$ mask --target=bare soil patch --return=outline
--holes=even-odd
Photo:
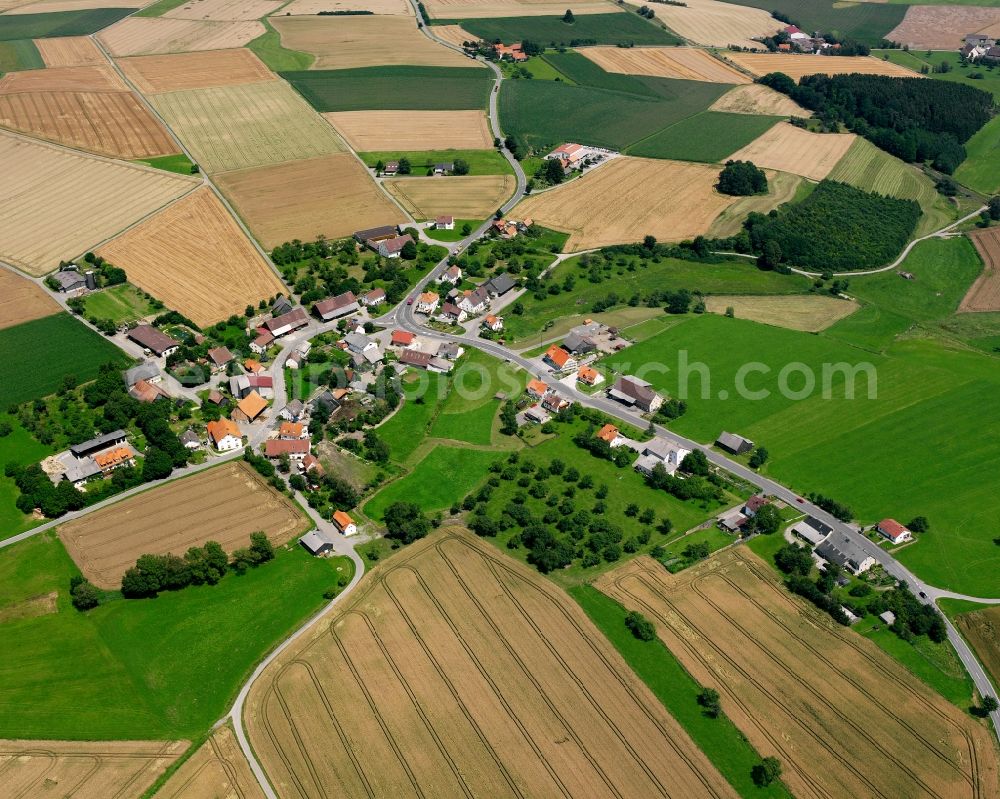
[[[834,75],[856,73],[901,77],[922,78],[920,74],[901,66],[870,56],[839,56],[835,57],[805,54],[761,53],[728,52],[726,57],[758,76],[774,72],[782,72],[797,81],[804,76],[816,74]]]
[[[854,134],[821,134],[803,130],[785,122],[780,122],[748,145],[729,156],[730,160],[750,160],[759,167],[785,171],[815,180],[821,180],[827,176],[849,149],[856,138]]]
[[[163,18],[129,17],[98,34],[101,41],[114,56],[125,56],[239,48],[265,33],[264,25],[258,21],[228,22],[191,20]]]
[[[412,19],[402,16],[295,16],[289,17],[275,16],[270,21],[280,34],[283,46],[316,55],[312,69],[335,69],[387,65],[407,65],[457,67],[468,67],[473,64],[468,58],[431,40],[416,28]]]
[[[0,623],[2,623],[53,614],[58,612],[57,602],[58,592],[54,591],[45,594],[26,598],[18,602],[0,607]]]
[[[808,117],[811,113],[785,95],[761,84],[751,84],[736,87],[723,95],[710,106],[709,110],[721,112],[763,115]]]
[[[262,82],[276,80],[276,76],[249,49],[236,49],[135,57],[120,59],[119,65],[130,81],[145,94]]]
[[[997,754],[990,732],[940,696],[871,642],[838,624],[786,591],[773,571],[744,547],[726,551],[673,577],[659,564],[643,556],[600,577],[596,587],[631,609],[640,609],[656,626],[659,637],[699,683],[720,691],[723,709],[760,753],[777,756],[783,765],[782,779],[795,796],[922,796],[952,799],[986,796],[996,788]]]
[[[86,36],[35,39],[34,42],[47,68],[106,65],[106,59],[92,39]]]
[[[228,723],[215,729],[202,746],[173,773],[156,795],[158,799],[264,799],[264,795],[237,742],[231,724]]]
[[[59,537],[85,576],[101,588],[111,589],[119,587],[122,576],[141,554],[181,554],[210,540],[218,541],[227,552],[248,544],[251,532],[264,531],[273,544],[283,544],[309,525],[292,501],[273,490],[251,467],[241,461],[234,461],[164,485],[114,504],[57,528]]]
[[[962,46],[966,34],[979,33],[994,37],[1000,35],[1000,8],[993,8],[951,5],[910,5],[900,23],[886,35],[887,39],[915,48],[957,50]]]
[[[736,796],[727,783],[574,603],[552,584],[464,531],[450,528],[409,547],[367,575],[359,594],[269,667],[251,691],[246,716],[249,735],[266,771],[284,797],[393,795],[521,797],[583,796]]]
[[[607,47],[586,47],[579,52],[608,72],[732,84],[750,84],[751,80],[746,74],[719,60],[703,49],[684,47],[639,47],[629,48]]]
[[[485,113],[478,110],[430,111],[401,111],[369,110],[324,113],[323,117],[334,126],[355,151],[366,152],[438,150],[454,149],[492,149],[493,139]]]
[[[959,312],[983,312],[1000,311],[1000,228],[989,228],[973,231],[968,234],[984,263],[984,271],[972,285],[960,304]]]
[[[108,741],[104,742],[29,740],[0,740],[0,773],[4,774],[0,786],[0,799],[21,799],[25,797],[56,796],[77,799],[138,799],[152,784],[188,747],[188,741],[167,742],[153,741]]]
[[[819,332],[855,312],[859,306],[855,302],[817,295],[797,296],[725,296],[719,295],[706,298],[706,307],[709,312],[723,314],[731,307],[736,318],[747,319],[765,324],[808,332]]]
[[[751,48],[764,49],[760,42],[753,41],[753,37],[773,35],[782,25],[766,11],[716,0],[685,0],[687,6],[658,5],[656,9],[657,18],[663,21],[669,28],[682,37],[699,44],[722,47],[726,47],[731,44]]]
[[[515,179],[509,175],[488,175],[483,176],[427,177],[390,179],[383,182],[384,187],[414,218],[427,219],[442,215],[451,215],[458,218],[474,219],[487,217],[493,213],[514,193]]]
[[[311,240],[321,234],[331,239],[347,236],[357,230],[406,221],[406,216],[378,187],[362,164],[350,152],[321,158],[296,161],[280,165],[230,172],[219,176],[217,182],[260,242],[268,249],[292,239]]]
[[[535,2],[531,0],[426,0],[425,5],[430,17],[442,19],[467,19],[501,17],[542,16],[563,15],[566,9],[565,4],[546,0]],[[572,10],[574,14],[601,14],[619,11],[618,7],[609,3],[591,0],[584,2],[574,3]]]
[[[323,11],[359,11],[363,10],[370,11],[376,15],[394,15],[413,16],[413,8],[407,0],[294,0],[280,10],[280,15],[317,15]]]
[[[257,20],[269,15],[281,7],[283,0],[190,0],[182,5],[168,11],[163,15],[165,18],[222,21],[244,21]]]
[[[536,223],[572,234],[565,249],[573,251],[614,244],[641,241],[647,233],[663,241],[679,241],[705,233],[713,220],[736,199],[719,193],[713,188],[718,179],[718,167],[693,163],[625,157],[619,157],[564,186],[531,196],[517,206],[514,215],[518,218],[531,217]]]
[[[40,275],[57,268],[59,261],[76,257],[197,186],[197,179],[71,151],[7,133],[0,132],[0,201],[0,258],[31,274]]]
[[[0,269],[0,329],[11,327],[24,322],[43,317],[59,312],[61,308],[46,292],[33,282],[6,269]]]
[[[954,621],[979,658],[995,685],[1000,681],[1000,606],[992,606],[978,611],[963,613],[954,617]]]
[[[209,187],[203,187],[100,248],[101,255],[125,270],[131,282],[200,325],[210,324],[242,311],[247,306],[285,291],[285,287]]]

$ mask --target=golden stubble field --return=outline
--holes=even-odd
[[[309,526],[292,501],[276,492],[248,465],[241,461],[234,461],[166,484],[109,506],[58,528],[59,538],[84,575],[96,585],[109,590],[120,586],[122,576],[141,554],[182,554],[193,546],[200,546],[209,540],[216,540],[227,552],[248,545],[251,532],[263,531],[274,544],[283,544]]]
[[[732,45],[763,49],[761,42],[752,41],[754,37],[772,35],[783,26],[766,11],[716,0],[685,0],[685,5],[656,5],[656,16],[670,29],[682,37],[698,44],[722,47]]]
[[[419,219],[430,219],[440,215],[450,215],[457,218],[480,219],[491,215],[513,194],[516,187],[515,178],[510,175],[486,175],[482,176],[425,177],[385,179],[382,186],[413,216]]]
[[[285,292],[286,288],[209,187],[203,187],[99,248],[98,254],[125,270],[131,282],[200,325],[211,324],[235,314],[241,314],[248,304],[256,306],[258,301]]]
[[[645,235],[651,234],[661,241],[680,241],[705,233],[722,211],[737,199],[718,193],[714,187],[718,179],[718,167],[694,163],[626,157],[618,157],[577,179],[556,189],[532,195],[518,205],[513,213],[514,218],[530,218],[544,226],[571,233],[565,250],[576,251],[615,244],[641,241]]]
[[[400,111],[368,110],[323,113],[323,117],[334,126],[353,149],[359,152],[414,151],[457,149],[492,149],[493,139],[484,111],[478,110],[430,111]]]
[[[833,75],[856,73],[902,77],[921,78],[919,74],[903,67],[871,56],[827,56],[808,54],[727,52],[726,56],[735,63],[756,75],[763,75],[775,72],[782,72],[797,81],[804,76],[816,74]]]
[[[245,720],[252,744],[279,795],[286,799],[304,799],[336,793],[346,796],[510,797],[611,796],[736,797],[732,789],[573,601],[550,582],[464,531],[451,527],[410,546],[365,577],[358,594],[277,659],[256,682],[248,698]]]
[[[731,84],[750,84],[751,80],[746,74],[719,60],[703,49],[684,47],[638,47],[630,48],[608,47],[588,47],[580,49],[580,53],[608,72]]]
[[[454,67],[468,67],[477,65],[459,53],[431,40],[417,29],[412,19],[402,16],[350,15],[346,16],[274,16],[270,21],[280,35],[283,47],[310,53],[317,57],[311,69],[336,69],[388,65],[408,65]]]
[[[215,729],[203,745],[174,772],[156,794],[157,799],[264,799],[264,795],[246,760],[235,737],[231,724],[227,723]]]
[[[857,137],[852,133],[826,134],[814,133],[794,126],[786,122],[780,122],[750,143],[728,157],[734,160],[750,160],[759,167],[789,172],[814,180],[821,180],[826,177],[848,151]]]
[[[123,58],[118,63],[124,73],[137,89],[145,94],[272,81],[278,79],[249,49],[234,49]]]
[[[3,13],[11,15],[51,13],[69,11],[79,11],[103,8],[135,8],[145,4],[145,0],[39,0],[35,2],[18,2],[11,4],[5,4],[16,6]],[[0,8],[5,6],[0,4]]]
[[[194,178],[71,151],[0,131],[0,206],[5,210],[0,216],[0,258],[33,275],[42,275],[57,268],[60,260],[74,258],[198,186],[201,182]]]
[[[465,19],[503,17],[542,16],[563,15],[567,4],[545,0],[427,0],[424,4],[430,17],[441,19]],[[586,2],[574,3],[572,9],[574,15],[585,14],[602,14],[622,11],[615,4],[601,0],[586,0]]]
[[[735,87],[723,95],[710,106],[709,110],[721,112],[764,115],[809,117],[811,113],[783,94],[761,84],[750,84]]]
[[[46,66],[50,68],[83,66],[106,65],[106,59],[92,39],[85,36],[37,39],[33,40]]]
[[[283,4],[283,0],[191,0],[164,13],[164,18],[221,21],[248,21],[260,19],[276,11]]]
[[[0,799],[34,799],[39,796],[63,799],[138,799],[152,784],[187,748],[189,742],[135,741],[108,741],[104,742],[29,740],[0,740]]]
[[[871,642],[836,623],[785,590],[775,572],[746,548],[730,549],[674,576],[650,558],[639,558],[600,577],[595,586],[630,609],[637,609],[655,623],[659,637],[698,682],[720,692],[723,710],[762,755],[777,755],[783,766],[782,779],[798,799],[860,796],[971,799],[995,795],[998,777],[996,748],[990,732],[937,694]]]
[[[376,15],[395,15],[414,16],[413,8],[407,0],[294,0],[280,10],[281,15],[317,15],[322,11],[356,11],[367,10]]]
[[[235,48],[241,47],[267,32],[260,21],[225,22],[163,18],[128,17],[101,32],[97,37],[115,57],[148,54],[158,54]]]
[[[0,329],[14,326],[20,323],[47,316],[58,312],[63,309],[46,292],[33,282],[4,268],[0,268]]]
[[[959,307],[959,312],[993,312],[1000,311],[1000,228],[988,228],[986,229],[973,231],[968,234],[984,263],[984,270],[967,292]]]
[[[954,621],[979,658],[995,686],[1000,680],[1000,605],[995,605],[971,612],[967,612],[954,616]]]

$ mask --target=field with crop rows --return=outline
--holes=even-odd
[[[919,78],[920,74],[890,62],[869,56],[841,56],[835,57],[806,54],[728,52],[726,57],[756,75],[763,75],[775,72],[782,72],[797,81],[802,77],[815,74],[833,75],[854,73]]]
[[[722,162],[732,153],[754,141],[782,119],[781,117],[706,111],[682,120],[628,147],[629,154],[639,156],[711,163]]]
[[[752,81],[748,76],[714,57],[707,50],[685,47],[644,47],[628,48],[606,47],[587,47],[580,49],[580,53],[591,60],[607,72],[704,81],[729,84],[748,84]]]
[[[753,84],[735,87],[718,99],[708,110],[721,112],[783,116],[799,116],[808,117],[811,113],[783,94],[760,84]]]
[[[188,0],[163,13],[163,17],[169,18],[221,21],[249,21],[256,20],[274,13],[283,5],[283,0]]]
[[[264,25],[258,21],[224,22],[158,18],[131,17],[100,33],[98,37],[114,56],[173,53],[234,48],[242,47],[265,33]]]
[[[63,37],[47,39],[39,39],[34,42],[47,68],[64,67],[90,66],[107,64],[104,56],[91,38],[84,36],[77,37]]]
[[[509,175],[491,175],[471,176],[398,178],[384,181],[383,186],[413,217],[420,219],[431,219],[440,215],[449,215],[461,218],[479,219],[492,215],[515,191],[515,178]]]
[[[974,611],[961,613],[953,616],[952,618],[983,664],[995,686],[1000,679],[1000,606],[990,606]]]
[[[105,28],[131,13],[133,8],[100,8],[64,11],[51,13],[20,13],[0,15],[0,41],[53,37],[89,35]]]
[[[546,16],[564,13],[563,4],[549,0],[428,0],[425,4],[429,15],[433,19],[467,19],[503,17]],[[616,9],[609,3],[597,0],[584,0],[573,7],[574,15],[593,14],[606,14]]]
[[[924,5],[913,5],[908,8],[901,22],[887,35],[888,39],[916,50],[957,50],[966,34],[975,33],[996,37],[1000,32],[1000,8],[978,7],[966,7],[950,4],[946,6]]]
[[[156,793],[157,799],[264,799],[264,795],[235,737],[231,723],[227,723],[214,729],[206,741],[176,770]]]
[[[852,146],[856,138],[854,134],[823,134],[813,133],[783,122],[772,127],[757,139],[728,156],[735,160],[750,160],[759,167],[789,172],[814,180],[821,180],[828,176]]]
[[[130,57],[119,60],[119,66],[131,82],[144,94],[273,81],[277,77],[248,49],[230,49],[174,54]]]
[[[459,149],[492,149],[493,139],[485,114],[479,110],[453,111],[411,111],[405,114],[395,110],[377,111],[350,111],[329,113],[324,115],[356,152],[401,150],[406,151]]]
[[[859,307],[857,303],[823,295],[783,296],[738,296],[717,295],[705,298],[706,308],[711,313],[724,314],[732,309],[736,318],[747,319],[765,324],[808,332],[819,332],[855,312]]]
[[[686,0],[684,6],[664,5],[655,9],[658,18],[679,35],[698,44],[722,47],[734,46],[760,48],[761,44],[755,38],[774,34],[781,26],[770,14],[770,9],[751,8],[713,0]]]
[[[838,31],[840,36],[861,41],[873,46],[878,44],[902,19],[907,7],[890,3],[843,3],[826,0],[738,0],[725,0],[741,6],[754,7],[768,12],[777,11],[794,20],[803,30]]]
[[[506,42],[527,39],[543,45],[569,45],[575,40],[586,40],[591,43],[614,45],[622,44],[639,45],[674,45],[682,43],[673,34],[633,14],[614,13],[604,14],[581,15],[570,25],[563,22],[561,16],[539,16],[462,19],[461,26],[478,37],[488,41],[500,40]]]

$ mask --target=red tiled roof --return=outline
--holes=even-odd
[[[415,338],[415,334],[409,331],[397,330],[393,330],[391,336],[391,343],[394,345],[403,346],[407,346],[411,344]]]
[[[888,518],[882,520],[878,525],[879,529],[892,540],[895,540],[910,530],[894,519]]]
[[[570,354],[559,345],[552,345],[545,354],[545,358],[557,366],[557,368],[563,368],[570,359]]]
[[[611,424],[606,424],[597,432],[596,437],[610,444],[613,441],[618,437],[619,431],[617,427]]]
[[[296,439],[290,440],[270,439],[265,442],[265,456],[269,458],[276,458],[285,455],[308,454],[310,447],[310,441],[307,439]]]

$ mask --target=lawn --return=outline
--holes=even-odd
[[[880,44],[882,39],[901,21],[906,11],[906,6],[871,3],[832,3],[827,0],[730,0],[724,0],[735,4],[759,8],[768,12],[780,12],[803,30],[837,31],[841,37],[855,39],[873,46]]]
[[[464,20],[460,22],[463,28],[478,37],[487,41],[519,41],[526,39],[544,45],[558,45],[573,46],[574,42],[593,44],[675,45],[683,43],[670,32],[631,13],[578,15],[572,24],[567,24],[558,16],[502,17]],[[435,24],[453,24],[457,21],[435,20]]]
[[[996,193],[1000,188],[1000,114],[991,120],[965,143],[967,158],[954,173],[955,179],[968,187],[985,194]]]
[[[640,677],[742,798],[749,799],[764,799],[768,797],[791,797],[781,782],[763,788],[756,786],[751,777],[751,770],[762,759],[738,729],[723,715],[716,719],[706,716],[696,701],[701,687],[658,638],[647,643],[638,639],[624,626],[626,611],[616,602],[587,584],[568,588],[570,594],[581,606],[591,620],[615,647],[636,674]]]
[[[42,69],[45,65],[37,48],[31,39],[22,39],[18,40],[0,41],[0,73],[24,70]]]
[[[74,375],[80,383],[96,378],[99,366],[110,361],[120,363],[123,367],[131,364],[131,359],[110,342],[66,313],[60,313],[0,330],[0,360],[4,365],[6,378],[0,383],[0,408],[51,394],[59,388],[65,375]]]
[[[958,51],[934,51],[928,56],[925,51],[893,49],[877,49],[872,51],[872,55],[913,70],[919,73],[925,65],[930,71],[926,74],[929,78],[968,85],[974,88],[992,92],[995,98],[1000,100],[1000,71],[980,65],[969,65],[961,56]],[[952,66],[951,71],[943,73],[932,71],[934,67],[946,63]],[[971,78],[978,74],[981,78]],[[920,5],[927,4],[921,1]]]
[[[100,319],[110,319],[116,322],[139,320],[153,313],[154,309],[150,302],[142,292],[128,282],[86,295],[84,306],[86,317],[94,317]]]
[[[374,168],[378,161],[386,162],[406,158],[411,162],[413,176],[422,176],[437,163],[450,162],[460,159],[468,162],[470,175],[493,175],[514,174],[510,164],[497,150],[449,150],[424,151],[360,152],[358,154],[368,167]]]
[[[445,242],[451,242],[458,241],[465,237],[462,231],[466,223],[473,232],[482,224],[484,220],[463,219],[454,218],[454,228],[450,230],[446,229],[426,228],[423,233],[428,237],[435,240]]]
[[[0,41],[5,41],[54,37],[91,35],[130,14],[136,9],[122,8],[95,8],[89,10],[28,14],[10,14],[0,16]]]
[[[499,402],[491,399],[486,403],[474,409],[460,412],[439,414],[431,427],[430,437],[485,446],[491,444],[493,423],[500,406]]]
[[[135,161],[135,163],[142,164],[159,169],[185,175],[191,175],[194,164],[182,153],[177,154],[150,158]]]
[[[0,604],[7,605],[58,590],[58,613],[0,624],[0,646],[5,654],[0,672],[0,735],[9,738],[40,738],[84,740],[198,738],[222,715],[254,665],[279,641],[323,605],[323,592],[337,584],[338,571],[350,577],[350,561],[312,558],[296,544],[280,550],[274,561],[240,576],[229,574],[217,586],[196,586],[148,600],[115,600],[83,615],[70,606],[66,585],[77,569],[53,533],[45,533],[8,549],[0,563]]]
[[[0,464],[14,463],[23,465],[39,462],[54,451],[51,447],[41,444],[12,417],[0,414],[0,422],[10,422],[12,426],[11,433],[0,438]],[[20,533],[40,523],[28,515],[22,514],[15,505],[19,492],[12,479],[7,477],[0,470],[0,539],[4,539]]]
[[[506,61],[499,62],[505,78],[522,79],[522,73],[526,71],[531,75],[528,79],[543,80],[561,80],[572,84],[573,82],[566,74],[560,71],[548,57],[543,56],[539,57],[531,57],[527,60],[516,64]]]
[[[705,111],[680,121],[628,147],[629,155],[713,163],[721,162],[757,138],[779,121],[783,117]]]
[[[280,36],[266,18],[262,20],[266,29],[265,33],[248,43],[247,47],[252,51],[274,72],[308,70],[316,58],[311,54],[286,48],[282,45]],[[160,0],[160,2],[144,11],[148,12],[162,4],[174,3],[176,0]],[[159,13],[163,13],[170,9],[165,8]],[[155,16],[146,12],[146,16]]]
[[[450,390],[430,430],[430,437],[460,441],[481,445],[489,445],[492,440],[493,421],[501,404],[493,397],[500,391],[511,397],[516,397],[523,390],[526,378],[524,373],[496,359],[477,350],[473,350],[463,357],[453,375]]]
[[[448,378],[440,374],[429,372],[419,373],[420,379],[411,383],[403,382],[405,402],[388,420],[377,428],[378,435],[389,444],[391,457],[395,462],[404,463],[423,441],[436,414],[448,390]]]
[[[281,75],[317,110],[321,112],[388,109],[399,110],[440,110],[485,109],[492,86],[492,72],[481,68],[463,68],[400,66],[384,66],[337,70],[283,71]]]

